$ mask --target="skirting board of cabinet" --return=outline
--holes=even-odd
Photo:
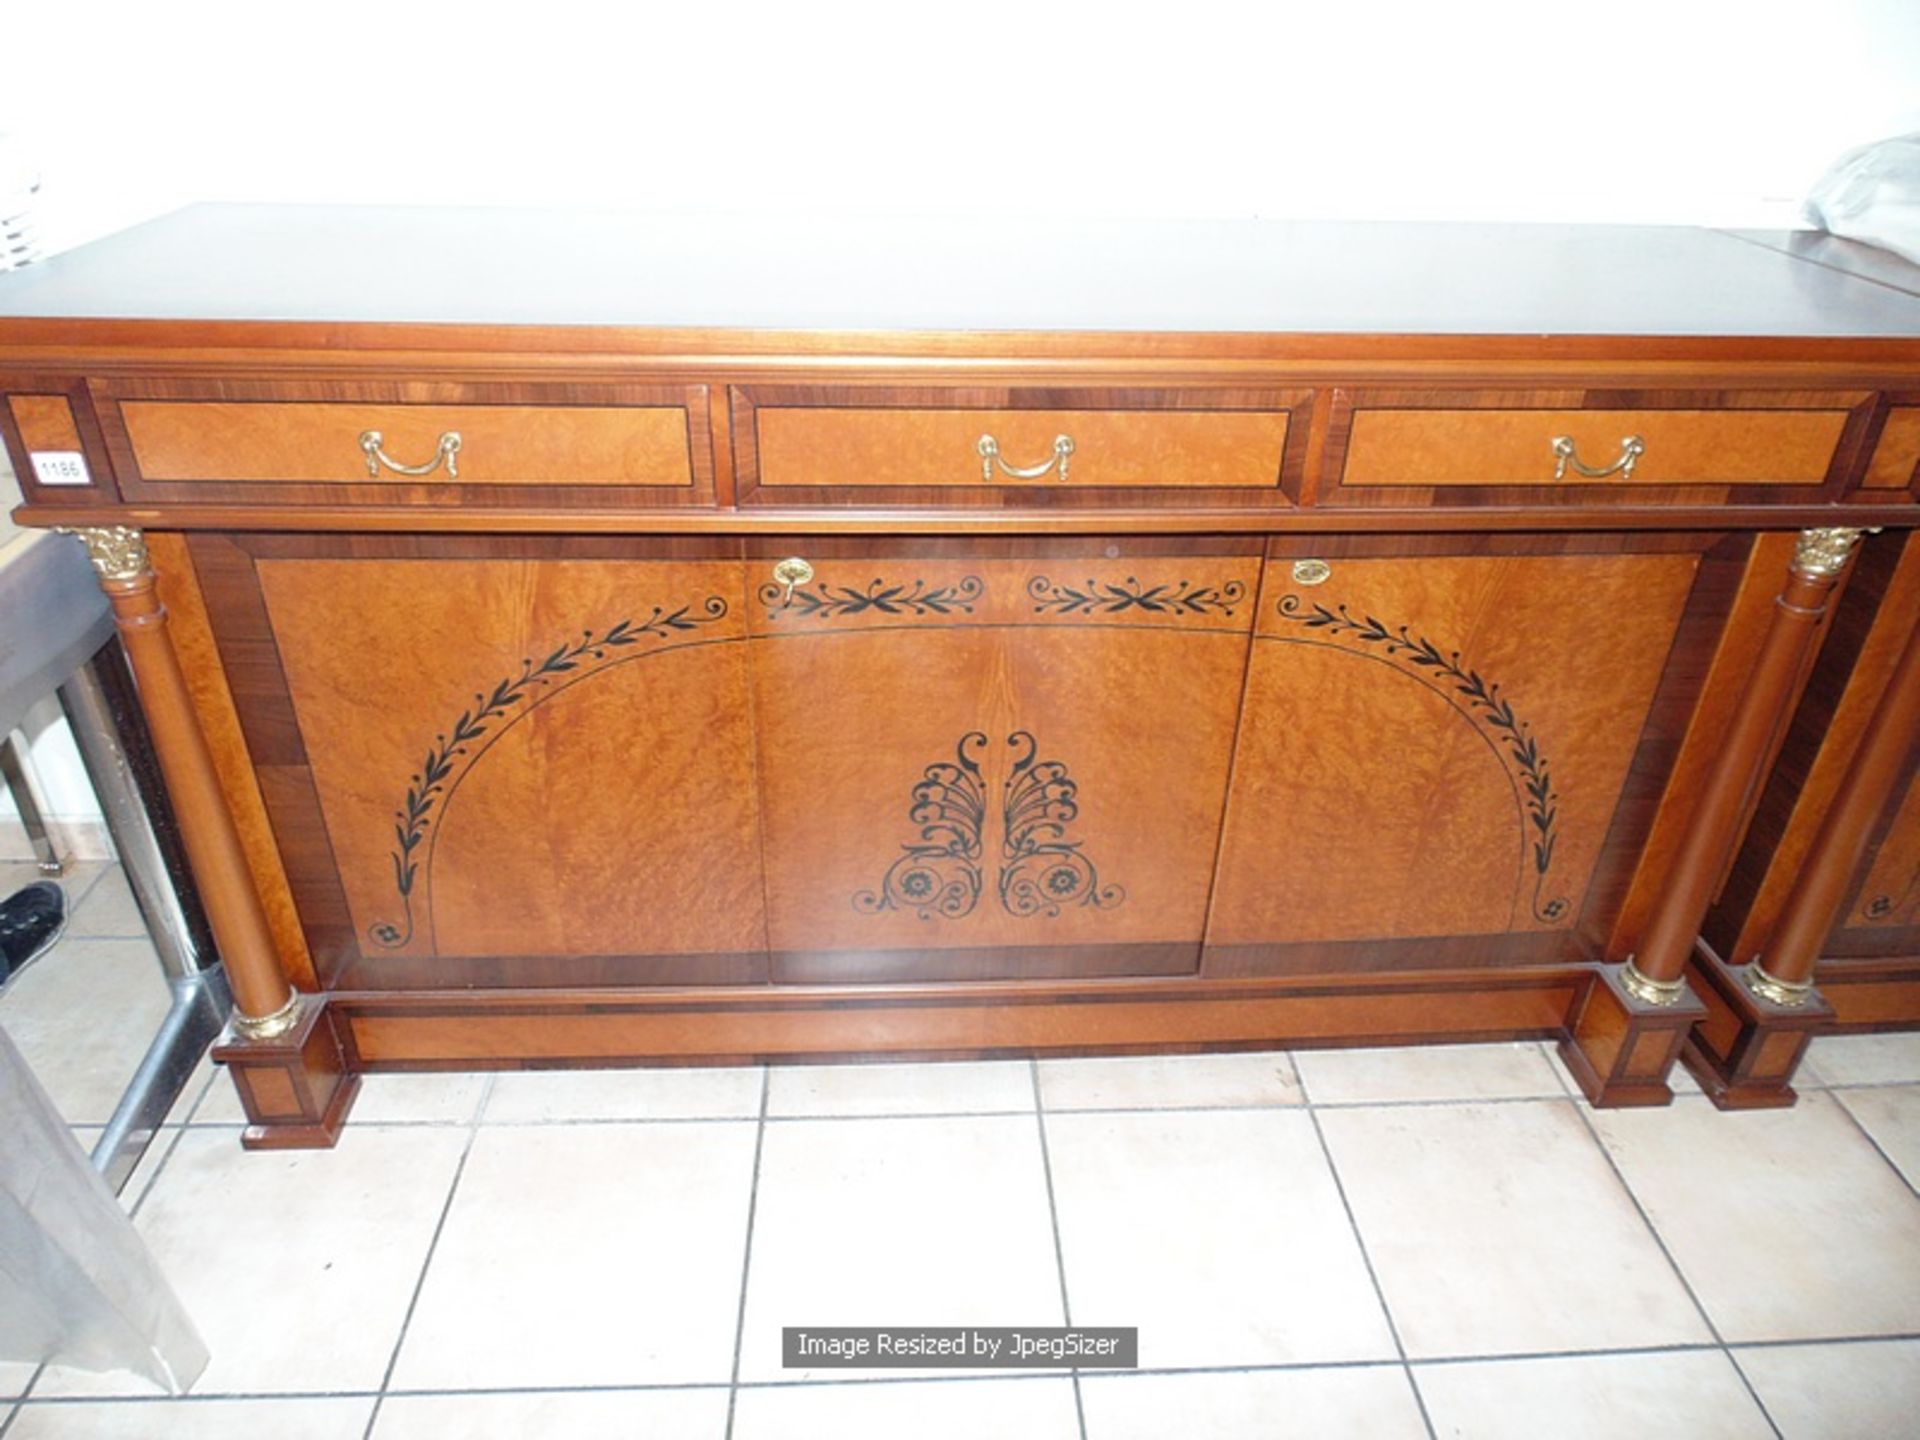
[[[1855,1033],[1920,1029],[1920,954],[1877,959],[1823,959],[1816,968],[1815,977],[1819,990],[1835,1012],[1833,1021],[1824,1033]]]
[[[256,1145],[326,1146],[338,1137],[345,1080],[370,1072],[1042,1057],[1558,1039],[1595,1104],[1664,1104],[1666,1067],[1700,1008],[1690,1003],[1640,1015],[1604,965],[1578,964],[1497,972],[1443,972],[1321,980],[1031,982],[948,985],[624,991],[337,992],[307,997],[299,1031],[269,1042],[230,1040],[215,1056],[238,1070]],[[258,1105],[262,1071],[275,1072],[272,1109]],[[1658,1039],[1652,1045],[1620,1044],[1644,1030]]]

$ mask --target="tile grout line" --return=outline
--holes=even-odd
[[[1305,1077],[1295,1064],[1294,1070],[1306,1112],[1358,1250],[1399,1360],[1399,1367],[1408,1385],[1429,1440],[1437,1440],[1436,1430],[1386,1297],[1322,1126]]]
[[[221,1067],[215,1066],[190,1104],[182,1121],[177,1126],[168,1126],[163,1119],[160,1130],[173,1129],[175,1133],[156,1163],[155,1170],[128,1210],[129,1219],[136,1218],[162,1179],[169,1163],[186,1137],[189,1124],[205,1103],[208,1096],[221,1076]],[[134,1172],[130,1172],[128,1179],[129,1184],[137,1172],[138,1166]]]
[[[1590,1112],[1591,1106],[1569,1091],[1568,1101],[1621,1189],[1628,1199],[1717,1346],[1777,1440],[1784,1440],[1781,1430],[1735,1357],[1729,1345],[1642,1202],[1600,1134]],[[1561,1075],[1562,1088],[1567,1089],[1567,1078]]]
[[[467,1126],[467,1137],[455,1167],[446,1197],[432,1234],[404,1314],[395,1343],[368,1416],[362,1440],[371,1440],[433,1260],[455,1201],[465,1168],[478,1135],[494,1090],[495,1074],[489,1073]]]
[[[1046,1109],[1043,1103],[1038,1060],[1028,1060],[1036,1123],[1062,1306],[1063,1324],[1070,1329],[1073,1323],[1046,1125]],[[1088,1440],[1079,1368],[1069,1369],[1080,1440]]]
[[[1521,1105],[1568,1098],[1584,1105],[1584,1096],[1566,1089],[1563,1079],[1560,1091],[1529,1094],[1420,1099],[1315,1101],[1312,1105],[1319,1111],[1414,1109],[1442,1108],[1468,1104],[1483,1106]],[[521,1128],[619,1126],[638,1124],[673,1124],[756,1123],[755,1115],[718,1113],[682,1115],[574,1116],[489,1121],[490,1129]],[[1048,1106],[1049,1113],[1057,1115],[1191,1114],[1284,1112],[1303,1109],[1303,1102],[1258,1102],[1233,1104],[1066,1106]],[[1027,1113],[1022,1109],[940,1111],[893,1111],[861,1113],[815,1112],[767,1115],[769,1125],[880,1120],[963,1119],[1007,1119]],[[467,1120],[355,1120],[354,1128],[424,1129],[431,1128],[465,1128]],[[1871,1082],[1834,1086],[1802,1086],[1812,1093],[1838,1094],[1846,1091],[1920,1087],[1920,1080]],[[202,1130],[237,1130],[245,1127],[245,1120],[189,1120],[166,1128]],[[1689,1100],[1705,1098],[1686,1091],[1675,1098]],[[432,1073],[430,1072],[367,1072],[371,1074]]]
[[[1915,1184],[1880,1144],[1869,1128],[1846,1102],[1843,1093],[1828,1091],[1836,1105],[1874,1150],[1916,1197],[1920,1197],[1920,1187]]]
[[[105,1405],[157,1405],[232,1402],[293,1402],[307,1400],[380,1398],[374,1390],[297,1390],[293,1391],[231,1391],[184,1395],[89,1394],[41,1397],[29,1403],[45,1408]],[[454,1398],[473,1396],[670,1393],[726,1389],[725,1381],[630,1384],[472,1387],[463,1389],[401,1388],[384,1392],[389,1396],[407,1398]],[[1421,1367],[1673,1354],[1716,1353],[1726,1347],[1710,1342],[1683,1342],[1647,1346],[1435,1356],[1421,1359]],[[1038,1382],[1064,1377],[1065,1371],[1037,1370],[1005,1374],[932,1374],[905,1379],[888,1376],[741,1382],[740,1389],[796,1389],[852,1386]],[[1266,1364],[1142,1368],[1136,1371],[1099,1370],[1094,1373],[1112,1378],[1266,1374],[1403,1368],[1398,1360],[1389,1359],[1289,1362]],[[1754,1350],[1920,1342],[1920,1331],[1739,1342],[1737,1349]],[[24,1398],[0,1403],[28,1404]]]
[[[725,1440],[731,1440],[734,1428],[743,1348],[754,1231],[757,1215],[758,1191],[769,1107],[771,1066],[762,1065],[758,1118],[751,1174],[736,1321],[736,1331],[728,1390],[726,1424],[723,1433]]]

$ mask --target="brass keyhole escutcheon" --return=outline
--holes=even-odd
[[[782,609],[791,604],[795,588],[809,583],[814,577],[814,567],[802,557],[788,557],[777,562],[773,568],[772,577],[775,583],[781,586],[783,591],[781,601]]]
[[[1303,586],[1314,586],[1324,583],[1331,576],[1331,566],[1323,560],[1310,558],[1295,561],[1291,572],[1294,583]]]

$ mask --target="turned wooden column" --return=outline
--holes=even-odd
[[[282,973],[262,909],[180,666],[166,629],[167,620],[141,531],[124,527],[64,529],[85,542],[127,654],[193,874],[236,1002],[232,1025],[243,1038],[268,1039],[286,1033],[298,1019],[298,997]]]
[[[1920,626],[1916,626],[1831,804],[1768,941],[1754,961],[1742,970],[1741,979],[1756,996],[1787,1009],[1804,1006],[1811,996],[1814,969],[1860,863],[1874,823],[1887,804],[1910,747],[1920,735]]]
[[[1729,723],[1702,793],[1637,950],[1623,965],[1620,982],[1637,999],[1652,1005],[1675,1005],[1686,992],[1685,970],[1750,799],[1761,782],[1767,755],[1838,579],[1849,564],[1862,531],[1856,528],[1823,528],[1802,531],[1783,591],[1776,597],[1772,620],[1740,703]]]

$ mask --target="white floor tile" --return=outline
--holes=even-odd
[[[123,869],[116,864],[107,868],[88,889],[72,913],[68,933],[75,938],[145,938],[149,933]]]
[[[770,1116],[828,1116],[1005,1113],[1032,1112],[1035,1104],[1030,1066],[1024,1061],[999,1062],[885,1063],[846,1065],[793,1065],[772,1068],[767,1109]]]
[[[1071,1384],[1064,1376],[1011,1379],[870,1383],[776,1387],[741,1390],[736,1405],[733,1440],[981,1440],[1016,1437],[1020,1440],[1074,1440],[1079,1431]]]
[[[1242,1107],[1302,1104],[1303,1098],[1292,1060],[1282,1051],[1227,1054],[1090,1058],[1041,1061],[1038,1067],[1043,1104],[1053,1110],[1144,1109],[1167,1107]]]
[[[380,1073],[365,1075],[349,1116],[349,1124],[436,1122],[454,1124],[472,1121],[489,1077],[482,1072],[424,1072],[420,1073]],[[194,1118],[196,1124],[242,1124],[247,1122],[232,1078],[223,1072],[216,1080]]]
[[[1301,1051],[1295,1059],[1308,1095],[1315,1104],[1496,1099],[1538,1097],[1557,1098],[1565,1094],[1551,1064],[1534,1042],[1479,1045],[1410,1046],[1379,1049]]]
[[[1890,1086],[1853,1089],[1835,1092],[1834,1098],[1853,1116],[1892,1163],[1897,1166],[1910,1185],[1920,1189],[1920,1086]]]
[[[1792,1109],[1721,1113],[1703,1099],[1682,1100],[1665,1110],[1611,1110],[1595,1114],[1597,1128],[1709,1314],[1729,1342],[1920,1331],[1920,1199],[1881,1158],[1829,1095],[1811,1091]]]
[[[1920,1032],[1899,1032],[1880,1034],[1834,1035],[1815,1037],[1801,1069],[1807,1085],[1841,1086],[1920,1082]]]
[[[477,1134],[417,1305],[392,1381],[397,1389],[657,1384],[726,1381],[732,1364],[756,1125],[729,1122],[664,1126],[615,1125],[482,1128]]]
[[[33,1362],[13,1361],[0,1361],[0,1401],[10,1401],[23,1393],[38,1367]]]
[[[369,1398],[303,1398],[286,1400],[142,1400],[23,1405],[19,1418],[7,1433],[8,1440],[251,1440],[268,1435],[275,1440],[361,1440],[374,1402]]]
[[[1741,1349],[1735,1353],[1744,1372],[1786,1440],[1911,1440],[1920,1422],[1920,1342],[1905,1340]]]
[[[12,982],[0,999],[0,1021],[69,1123],[103,1125],[109,1118],[170,1007],[171,995],[148,941],[67,938]]]
[[[1436,1434],[1468,1440],[1614,1440],[1623,1435],[1642,1440],[1772,1440],[1772,1430],[1725,1354],[1717,1350],[1461,1363],[1417,1366],[1415,1372]]]
[[[1326,1369],[1181,1375],[1092,1375],[1081,1380],[1088,1440],[1250,1440],[1254,1437],[1300,1436],[1318,1440],[1423,1440],[1428,1434],[1403,1368],[1396,1365]]]
[[[646,1440],[725,1440],[729,1393],[724,1386],[716,1389],[428,1396],[389,1396],[382,1404],[371,1440],[593,1440],[644,1436]]]
[[[195,1387],[201,1393],[356,1390],[379,1387],[453,1178],[465,1134],[456,1130],[349,1128],[335,1150],[247,1152],[234,1129],[187,1130],[146,1199],[136,1223],[208,1345],[213,1360]],[[149,1394],[153,1387],[130,1374],[101,1376],[51,1368],[34,1394]]]
[[[1065,1322],[1036,1119],[1029,1116],[796,1121],[766,1126],[740,1366],[744,1380],[804,1379],[814,1372],[781,1370],[782,1326],[933,1325],[1060,1325]],[[820,1372],[821,1378],[845,1378],[844,1372]]]
[[[1047,1126],[1069,1299],[1075,1324],[1139,1327],[1142,1367],[1225,1366],[1393,1357],[1392,1338],[1309,1117],[1301,1110],[1049,1115]]]
[[[695,1119],[754,1119],[759,1112],[762,1071],[758,1068],[712,1068],[678,1067],[647,1069],[518,1071],[498,1073],[484,1116],[488,1124],[591,1120]]]
[[[1319,1117],[1381,1286],[1409,1356],[1486,1355],[1708,1341],[1711,1335],[1570,1101],[1323,1111]]]

